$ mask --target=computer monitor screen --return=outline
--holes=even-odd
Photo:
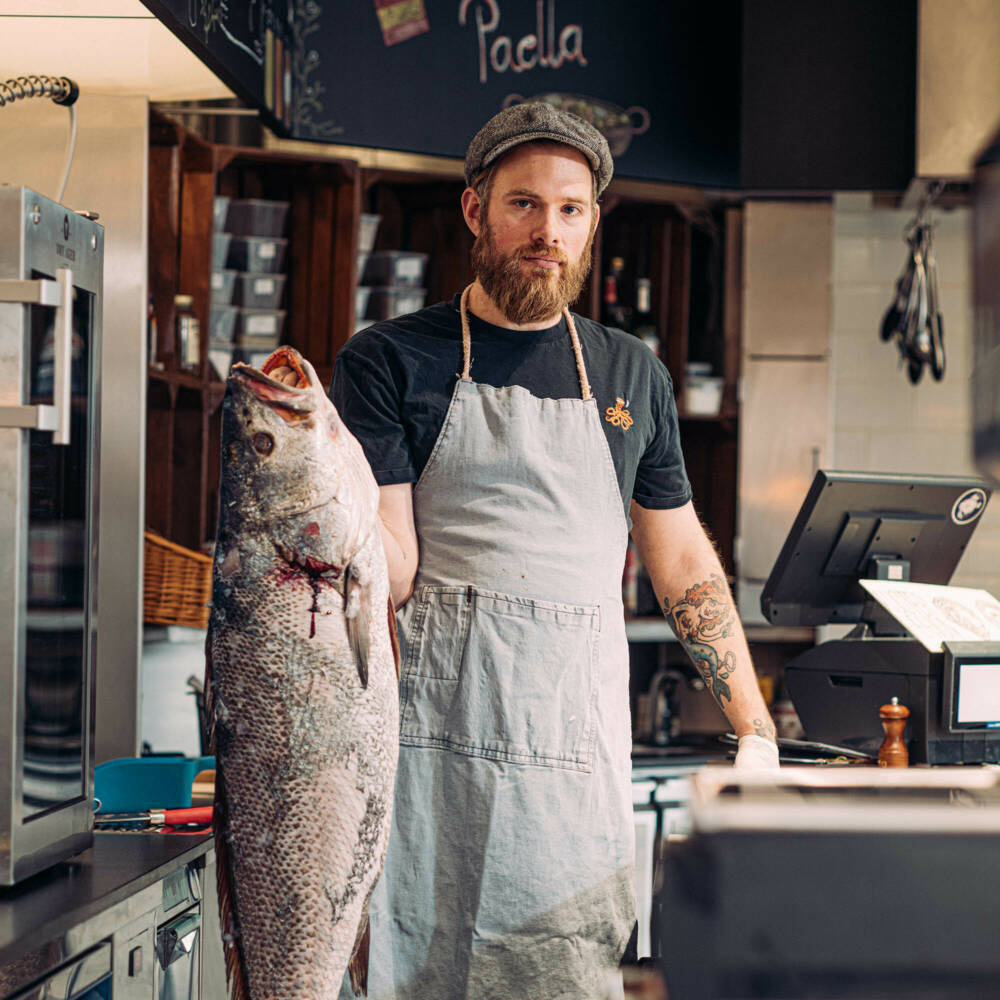
[[[859,622],[867,599],[858,581],[865,578],[908,579],[913,582],[947,585],[989,500],[990,488],[975,477],[960,477],[818,470],[761,594],[761,607],[766,618],[775,625],[800,626]]]
[[[951,733],[1000,731],[1000,643],[992,642],[969,643],[945,642],[943,679],[944,705],[944,721]]]

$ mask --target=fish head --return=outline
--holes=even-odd
[[[272,554],[300,571],[336,578],[376,526],[379,490],[359,444],[350,432],[325,392],[313,366],[293,348],[279,347],[259,369],[238,362],[231,370],[223,403],[218,545],[228,552],[235,541],[253,538],[272,543]]]

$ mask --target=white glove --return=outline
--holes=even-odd
[[[779,753],[776,743],[754,734],[748,734],[739,738],[737,752],[734,763],[734,768],[743,769],[772,770],[779,768]]]

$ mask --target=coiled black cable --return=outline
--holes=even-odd
[[[66,187],[75,149],[77,126],[77,110],[74,105],[79,96],[79,89],[76,83],[68,78],[33,74],[0,81],[0,108],[17,100],[35,97],[51,98],[53,102],[68,108],[70,119],[70,130],[67,148],[67,160],[56,201],[61,203]]]
[[[20,99],[35,97],[51,98],[55,103],[65,106],[71,106],[79,97],[79,89],[73,81],[66,77],[57,77],[33,74],[0,81],[0,107]]]

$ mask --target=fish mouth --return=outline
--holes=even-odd
[[[311,385],[311,380],[304,366],[304,360],[298,351],[290,347],[283,346],[277,348],[265,361],[261,369],[262,374],[272,379],[299,389],[308,389]]]
[[[314,382],[312,370],[307,361],[292,347],[282,346],[270,354],[260,369],[238,361],[232,367],[229,379],[243,385],[263,403],[274,408],[286,419],[302,418],[317,409],[313,392]]]

